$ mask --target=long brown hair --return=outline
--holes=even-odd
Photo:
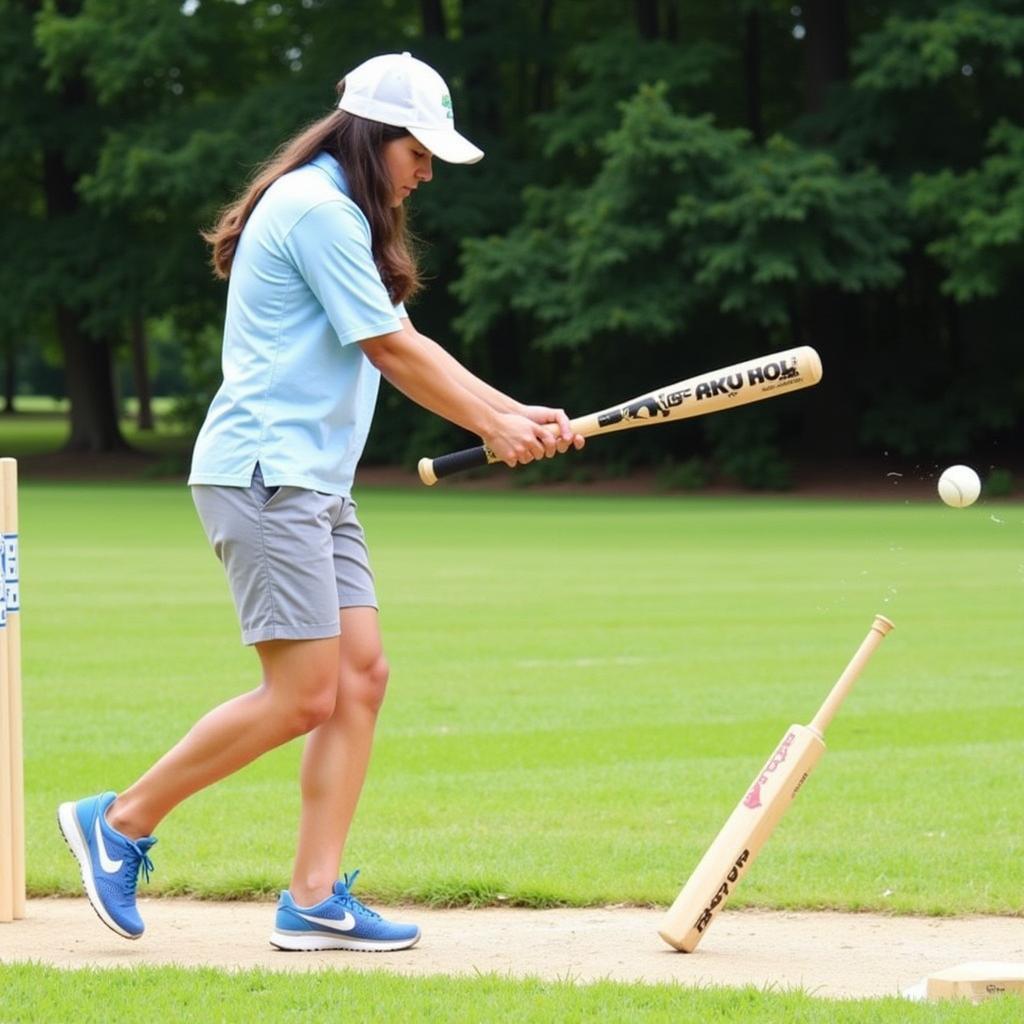
[[[212,248],[211,260],[216,276],[225,279],[229,276],[239,238],[251,213],[270,185],[283,175],[307,163],[324,150],[333,156],[345,172],[350,196],[363,212],[370,224],[373,257],[393,303],[404,302],[420,289],[420,277],[403,206],[392,207],[392,188],[382,152],[385,143],[410,134],[406,129],[371,121],[343,111],[336,110],[310,124],[280,146],[272,156],[258,167],[241,195],[222,210],[214,227],[201,233]],[[339,99],[344,89],[343,79],[336,88]]]

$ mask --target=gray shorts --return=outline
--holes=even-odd
[[[267,488],[257,464],[250,487],[193,485],[193,500],[211,545],[225,568],[241,626],[244,645],[272,639],[320,639],[339,635],[339,608],[358,606],[378,607],[364,534],[352,499],[291,486]]]

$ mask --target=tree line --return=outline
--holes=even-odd
[[[883,448],[908,457],[964,457],[981,444],[1020,454],[1024,375],[1019,357],[1024,234],[1024,13],[1020,0],[809,0],[387,0],[0,0],[4,131],[0,139],[2,235],[0,334],[10,401],[20,373],[56,377],[70,401],[72,451],[113,451],[125,446],[118,422],[119,391],[131,390],[146,416],[158,349],[163,383],[177,392],[179,414],[195,424],[216,385],[224,287],[213,279],[199,232],[277,144],[328,109],[340,74],[374,53],[407,49],[440,68],[452,86],[458,125],[488,153],[476,167],[436,166],[434,182],[415,197],[413,217],[430,286],[410,310],[416,324],[506,391],[584,412],[673,379],[795,344],[812,343],[822,355],[828,383],[786,403],[770,403],[614,450],[629,459],[707,460],[757,487],[783,481],[788,446],[823,455],[854,455]],[[394,462],[468,439],[386,390],[368,458]]]

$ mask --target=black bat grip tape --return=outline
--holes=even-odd
[[[489,461],[485,447],[481,445],[437,457],[432,462],[432,467],[437,480],[460,472],[489,465]]]

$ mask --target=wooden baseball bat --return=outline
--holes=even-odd
[[[24,918],[26,908],[26,884],[22,693],[18,517],[18,485],[17,462],[14,458],[0,458],[0,479],[2,486],[3,581],[6,618],[6,659],[2,670],[7,679],[10,786],[12,915],[14,919]]]
[[[761,400],[816,384],[822,377],[821,359],[811,346],[801,346],[705,373],[644,394],[624,403],[571,420],[570,425],[573,432],[588,437],[639,427],[650,426],[711,413]],[[458,472],[500,461],[487,445],[478,446],[434,458],[422,458],[417,466],[423,484],[432,485],[442,478]]]
[[[872,627],[809,725],[791,725],[699,863],[663,919],[659,933],[666,942],[683,952],[693,952],[751,865],[825,750],[824,733],[841,704],[874,651],[893,625],[886,617],[876,614]]]
[[[4,587],[4,593],[0,595],[0,922],[14,921],[14,897],[13,794],[12,750],[13,744],[11,710],[13,701],[11,676],[8,653],[7,620],[5,597],[5,582],[0,577],[0,587]],[[5,504],[3,475],[0,471],[0,544],[6,529],[4,520]]]

